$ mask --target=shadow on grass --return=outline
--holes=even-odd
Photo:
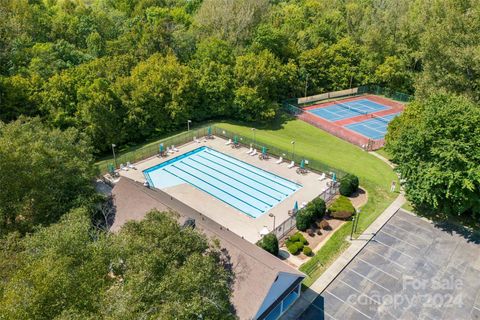
[[[287,123],[296,119],[296,117],[282,112],[280,112],[272,121],[268,122],[249,122],[234,120],[227,120],[217,121],[217,123],[225,123],[237,125],[254,127],[257,129],[266,130],[270,130],[274,131],[283,129]]]

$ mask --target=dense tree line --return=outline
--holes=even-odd
[[[465,1],[460,4],[452,0],[426,1],[370,1],[304,0],[300,1],[236,0],[217,1],[213,0],[79,0],[45,1],[7,0],[0,3],[0,121],[9,122],[22,115],[39,116],[50,125],[61,129],[76,128],[89,137],[96,153],[105,151],[111,143],[137,142],[153,135],[168,132],[184,124],[187,119],[201,120],[218,117],[226,117],[250,121],[267,121],[274,117],[283,98],[315,93],[371,83],[381,83],[397,90],[426,96],[433,89],[440,87],[469,97],[478,102],[480,98],[479,84],[480,64],[478,60],[480,19],[478,0]]]

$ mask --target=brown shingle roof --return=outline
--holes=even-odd
[[[146,188],[141,184],[124,177],[115,185],[112,193],[116,210],[116,218],[111,230],[116,231],[128,220],[141,220],[147,212],[155,208],[161,211],[175,211],[185,218],[189,217],[195,219],[196,227],[209,237],[218,239],[222,248],[226,249],[230,257],[235,275],[232,300],[237,316],[241,319],[252,319],[260,307],[279,272],[285,272],[303,277],[304,275],[267,252],[255,245],[247,241],[195,210],[160,190],[154,190]]]

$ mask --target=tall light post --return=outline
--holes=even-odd
[[[114,159],[115,170],[117,167],[117,165],[115,152],[114,148],[117,146],[114,144],[110,145],[112,146],[112,151]]]
[[[357,232],[357,229],[360,217],[361,209],[359,209],[356,216],[355,223],[356,221],[355,228],[355,232]]]
[[[274,214],[273,213],[269,213],[269,217],[273,217],[273,227],[272,231],[275,231],[275,218],[276,218]]]
[[[187,131],[191,130],[190,129],[190,124],[192,121],[191,120],[187,120]]]
[[[293,140],[291,141],[292,147],[292,161],[294,161],[295,153],[295,140]]]
[[[353,237],[355,222],[355,217],[356,216],[352,217],[352,227],[350,237],[350,241],[354,240],[353,239]]]
[[[256,129],[255,128],[251,128],[251,129],[253,133],[253,146],[255,149],[256,138],[255,133]]]

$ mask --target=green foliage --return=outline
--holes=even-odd
[[[298,248],[296,244],[294,243],[289,243],[288,245],[287,243],[287,248],[290,254],[296,255],[298,252]]]
[[[314,199],[309,203],[307,204],[307,208],[310,207],[313,213],[313,218],[314,220],[323,218],[324,214],[325,216],[326,209],[326,205],[324,200],[319,197],[318,197]]]
[[[355,209],[352,204],[350,200],[346,197],[341,195],[336,199],[328,209],[329,214],[334,218],[341,219],[347,219],[351,217],[355,212]]]
[[[305,254],[307,256],[311,256],[312,254],[313,253],[311,248],[307,246],[306,245],[303,249],[303,254]]]
[[[297,229],[301,231],[305,231],[311,224],[313,220],[312,210],[301,209],[303,210],[299,210],[299,211],[296,216],[296,225]]]
[[[37,225],[46,225],[56,221],[65,213],[77,204],[82,203],[87,206],[94,194],[92,181],[95,174],[90,148],[86,140],[74,129],[69,129],[63,132],[57,129],[51,129],[43,125],[37,117],[31,120],[22,119],[8,124],[0,124],[0,184],[2,188],[0,195],[0,230],[13,229],[24,231],[28,231]]]
[[[340,187],[339,191],[341,195],[345,196],[349,196],[351,195],[357,191],[359,186],[359,181],[358,177],[352,174],[346,174],[340,181]]]
[[[266,235],[256,244],[268,252],[276,256],[278,255],[279,247],[278,241],[277,237],[274,234],[270,233]]]
[[[480,110],[477,105],[462,97],[438,92],[422,102],[418,100],[411,103],[400,117],[395,120],[389,128],[387,136],[387,149],[392,155],[392,160],[398,165],[397,170],[405,180],[404,187],[408,198],[417,209],[426,213],[433,213],[443,216],[457,216],[462,215],[471,219],[478,219],[480,215],[480,130],[478,124],[480,120]]]
[[[93,230],[87,210],[79,209],[66,214],[59,223],[40,229],[32,235],[16,241],[13,235],[1,241],[0,257],[8,257],[8,265],[0,261],[2,278],[0,285],[0,307],[3,319],[52,319],[57,318],[80,319],[97,319],[138,318],[148,313],[155,319],[194,318],[200,313],[209,318],[233,318],[230,312],[230,288],[233,274],[222,265],[222,255],[216,247],[211,247],[204,236],[189,228],[181,229],[175,221],[166,214],[151,211],[142,222],[129,222],[116,234],[106,234]]]

